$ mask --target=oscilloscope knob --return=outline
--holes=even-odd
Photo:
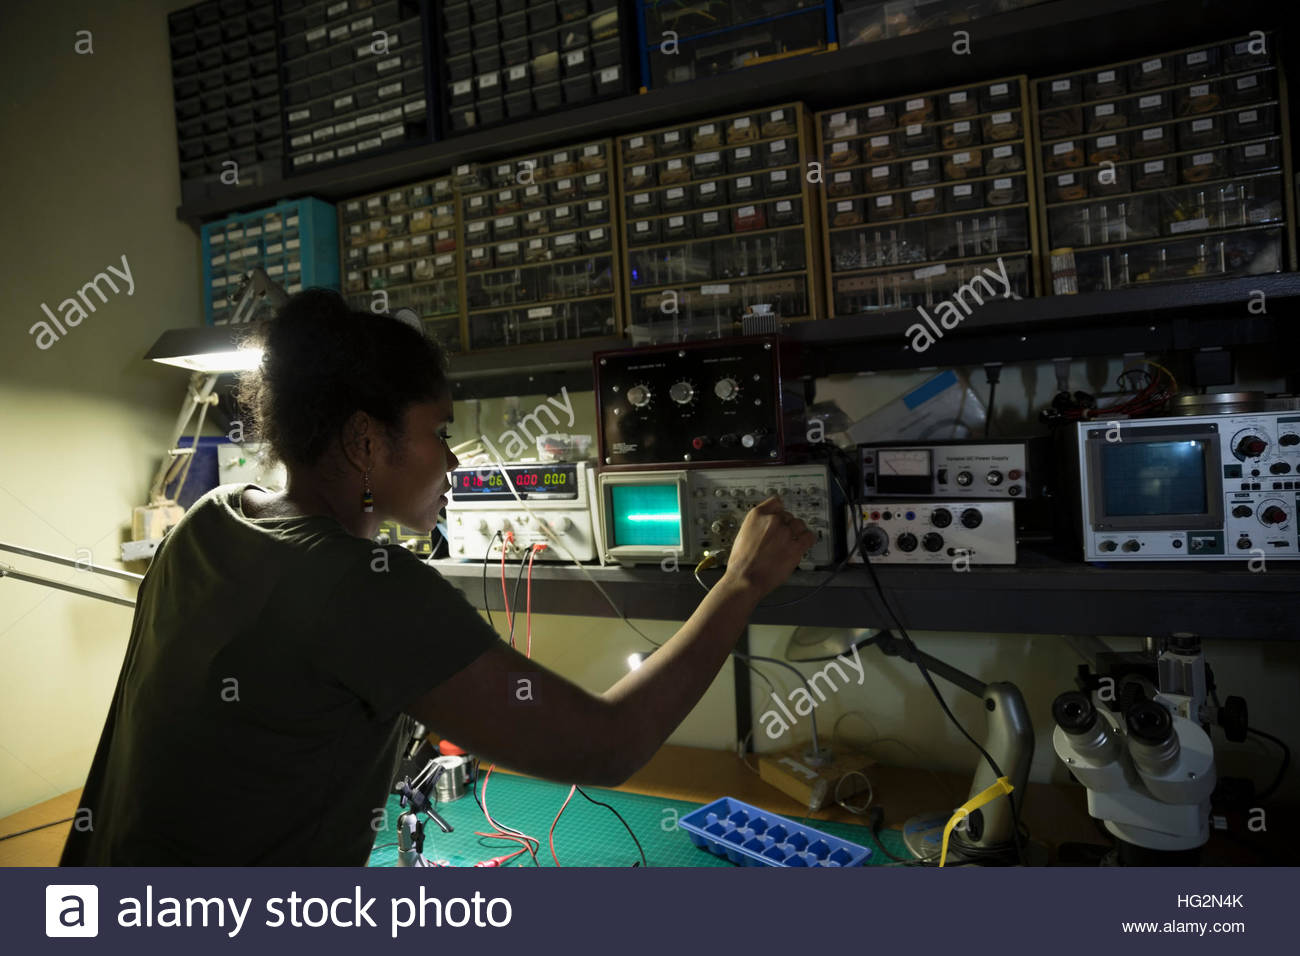
[[[945,528],[951,525],[952,521],[952,514],[947,508],[936,508],[931,515],[931,523],[936,527],[941,528]]]
[[[909,532],[904,532],[898,536],[896,544],[901,552],[909,553],[915,550],[918,544],[916,536]]]
[[[983,515],[979,510],[972,508],[967,508],[962,513],[960,520],[962,525],[969,529],[974,529],[979,527],[983,521]]]
[[[714,388],[715,395],[722,401],[731,401],[737,398],[739,391],[738,383],[732,378],[728,377],[724,377],[716,382]]]
[[[864,554],[870,556],[880,555],[886,551],[889,539],[887,533],[877,525],[871,524],[864,529],[861,541],[861,549]]]
[[[669,390],[670,398],[676,403],[682,405],[690,403],[693,399],[695,395],[695,388],[691,382],[684,380],[680,380],[672,385]]]
[[[1256,435],[1247,435],[1240,440],[1233,451],[1239,459],[1256,458],[1261,456],[1268,448],[1268,442]]]
[[[627,399],[629,403],[635,407],[640,408],[644,407],[649,404],[651,397],[651,392],[645,385],[636,385],[627,391]]]
[[[922,547],[928,552],[937,552],[942,549],[944,542],[942,535],[934,532],[929,532],[924,535],[921,540]]]
[[[1275,525],[1284,523],[1288,518],[1287,512],[1281,507],[1277,505],[1268,505],[1259,515],[1260,521],[1266,525]]]

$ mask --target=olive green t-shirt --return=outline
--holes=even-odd
[[[378,833],[396,834],[396,821],[381,816],[411,721],[402,709],[477,658],[499,638],[461,594],[431,567],[399,545],[380,546],[352,534],[326,516],[251,519],[242,512],[242,484],[220,486],[201,497],[163,540],[140,586],[130,641],[80,805],[87,809],[66,842],[60,865],[364,865]]]

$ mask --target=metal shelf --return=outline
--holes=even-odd
[[[1285,25],[1287,5],[1265,0],[1204,0],[1189,18],[1186,0],[1057,0],[961,25],[969,32],[973,56],[954,55],[952,31],[944,29],[764,64],[721,75],[440,140],[268,184],[231,189],[228,195],[179,206],[176,216],[193,227],[236,211],[268,205],[286,197],[313,196],[334,201],[441,174],[460,163],[488,160],[553,146],[559,135],[566,142],[608,137],[798,99],[814,110],[862,100],[866,92],[874,99],[1016,73],[1045,75],[1232,35]]]
[[[1268,344],[1283,356],[1300,344],[1300,329],[1285,317],[1300,296],[1300,272],[1149,286],[1093,294],[992,301],[976,309],[961,325],[921,354],[910,350],[906,330],[919,320],[914,310],[794,322],[782,328],[783,337],[804,346],[804,375],[816,378],[834,374],[1027,361]],[[591,390],[591,353],[602,349],[627,347],[627,340],[608,338],[550,343],[516,349],[455,355],[450,366],[456,399],[557,391],[562,383],[571,391]],[[1249,310],[1253,292],[1264,292],[1267,313],[1255,314]]]
[[[1244,567],[1162,564],[1097,567],[1022,551],[1020,566],[955,572],[947,567],[877,566],[877,573],[893,607],[909,630],[997,633],[1155,636],[1186,632],[1213,639],[1300,640],[1300,621],[1294,597],[1300,590],[1300,566],[1290,567],[1280,562],[1257,574]],[[890,626],[864,568],[851,565],[813,596],[813,590],[830,572],[796,572],[790,583],[763,600],[772,605],[807,597],[805,601],[784,608],[758,609],[749,622],[754,625],[809,625],[839,627]],[[704,595],[689,570],[666,572],[651,566],[635,569],[591,567],[587,569],[629,618],[685,621]],[[536,613],[618,617],[601,595],[576,568],[535,564],[533,609]],[[476,607],[483,609],[482,564],[438,560],[430,563]],[[500,589],[488,586],[490,609],[501,610]]]

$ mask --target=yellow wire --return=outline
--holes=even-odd
[[[999,777],[993,784],[956,809],[944,827],[939,866],[944,868],[951,833],[960,820],[964,820],[972,812],[1000,796],[1011,793],[1014,788],[1005,777]]]

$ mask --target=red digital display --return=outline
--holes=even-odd
[[[507,465],[509,484],[499,467],[471,467],[454,472],[452,480],[452,495],[479,500],[508,500],[514,498],[510,485],[523,497],[557,497],[574,498],[578,497],[577,478],[577,466],[573,464],[541,464],[537,465]]]

